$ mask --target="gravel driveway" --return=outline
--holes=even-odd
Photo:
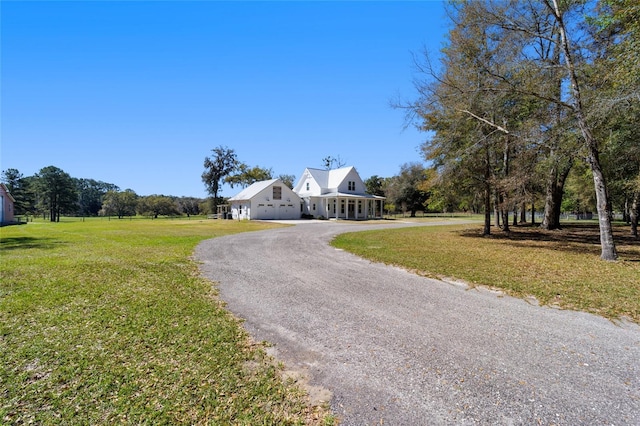
[[[218,283],[222,299],[227,302],[229,311],[246,320],[245,327],[256,340],[274,343],[275,356],[291,369],[305,372],[315,390],[324,390],[334,412],[345,425],[531,424],[640,425],[640,327],[630,323],[617,324],[593,315],[544,307],[492,292],[420,277],[403,270],[367,261],[329,246],[329,241],[338,233],[387,226],[325,221],[278,229],[233,235],[202,242],[195,250],[205,276]]]

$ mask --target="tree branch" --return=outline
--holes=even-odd
[[[509,130],[485,119],[467,110],[461,109],[456,109],[456,111],[462,112],[467,114],[473,117],[478,120],[483,122],[506,134],[510,134]]]

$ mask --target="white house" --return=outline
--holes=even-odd
[[[353,166],[330,170],[307,168],[292,191],[299,195],[303,203],[302,212],[317,218],[365,219],[374,218],[382,218],[385,197],[376,196],[366,193],[366,186]]]
[[[266,220],[271,219],[299,219],[301,216],[301,198],[279,179],[271,179],[271,180],[256,182],[229,199],[231,212],[233,219],[262,219]]]

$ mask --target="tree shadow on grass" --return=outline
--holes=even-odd
[[[471,238],[488,238],[495,240],[502,241],[506,244],[516,247],[529,248],[542,248],[550,250],[556,250],[579,253],[587,253],[599,256],[601,252],[599,229],[598,224],[589,223],[577,224],[563,224],[560,230],[547,231],[537,226],[526,225],[522,226],[510,226],[510,232],[506,233],[496,227],[492,227],[490,236],[483,236],[481,231],[469,228],[460,232],[461,236]],[[614,239],[619,256],[626,261],[640,262],[640,240],[632,236],[628,226],[619,224],[613,225]]]
[[[50,238],[18,237],[12,237],[6,238],[4,237],[0,239],[0,250],[31,249],[52,249],[64,243],[60,241]]]

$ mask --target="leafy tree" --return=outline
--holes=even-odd
[[[606,166],[607,179],[610,184],[611,203],[624,213],[624,218],[631,226],[631,234],[637,237],[638,217],[638,201],[640,197],[640,135],[637,130],[640,126],[640,102],[607,117],[600,131],[601,135],[606,133],[606,144],[603,150],[603,162]]]
[[[604,33],[605,42],[601,44],[606,48],[606,55],[600,63],[598,69],[598,79],[607,81],[617,91],[619,96],[615,98],[618,102],[624,102],[638,93],[640,89],[640,9],[637,0],[605,0],[600,3],[600,14],[592,21],[598,30],[602,30],[596,34],[601,37]]]
[[[579,0],[545,0],[534,2],[486,0],[450,2],[450,13],[453,23],[448,45],[443,51],[442,70],[431,67],[427,57],[425,70],[430,77],[429,83],[416,85],[422,98],[409,108],[421,117],[424,123],[422,129],[436,131],[436,143],[429,151],[429,155],[444,155],[448,167],[463,162],[464,157],[473,157],[472,164],[485,164],[485,216],[490,205],[489,192],[493,193],[493,206],[503,213],[515,204],[514,196],[533,186],[524,181],[516,182],[514,174],[519,158],[536,158],[528,153],[537,151],[547,163],[546,172],[549,177],[547,192],[548,207],[546,217],[555,218],[562,194],[562,186],[573,159],[564,155],[572,151],[578,152],[586,159],[592,173],[600,227],[601,259],[614,260],[617,256],[612,231],[606,175],[600,156],[604,144],[602,135],[598,134],[592,116],[600,110],[595,81],[591,76],[599,58],[599,43],[587,29],[589,18],[597,15],[592,3]],[[464,126],[464,118],[476,121],[476,127],[465,133],[453,131]],[[502,220],[505,231],[508,221]],[[620,103],[611,98],[611,104]],[[573,148],[579,139],[578,149]],[[444,154],[437,151],[446,148]]]
[[[20,184],[24,177],[22,173],[21,173],[16,169],[11,168],[2,171],[2,182],[6,185],[8,190],[12,193],[12,195],[16,200],[16,194],[20,192]]]
[[[429,194],[425,189],[425,183],[428,178],[426,174],[426,170],[422,164],[418,163],[406,163],[401,166],[400,174],[393,177],[387,186],[386,191],[387,197],[397,206],[401,206],[402,210],[410,212],[411,217],[415,217],[416,212],[425,209],[425,202],[429,199]]]
[[[281,180],[285,185],[291,189],[293,189],[295,181],[295,175],[284,174],[280,174],[277,178]]]
[[[179,215],[178,207],[175,201],[170,197],[162,195],[151,195],[149,196],[141,197],[138,201],[136,209],[139,214],[142,215],[152,216],[156,218],[161,215],[166,216]]]
[[[49,166],[42,169],[36,174],[35,189],[44,208],[48,209],[51,222],[60,221],[60,214],[65,213],[74,212],[78,197],[77,190],[73,180],[69,174],[58,168],[53,166]]]
[[[97,181],[93,179],[79,179],[73,178],[79,195],[78,200],[78,205],[79,213],[83,216],[96,216],[102,208],[102,197],[109,191],[118,191],[119,189],[117,185],[106,183],[101,181]]]
[[[434,183],[438,188],[440,207],[447,208],[457,198],[473,205],[482,197],[485,216],[484,235],[489,234],[491,227],[491,206],[495,211],[496,224],[508,231],[508,211],[522,201],[529,178],[520,172],[522,165],[528,164],[524,160],[534,148],[535,130],[541,126],[529,119],[533,112],[544,108],[543,102],[531,96],[521,94],[511,90],[510,84],[523,85],[528,75],[512,67],[519,59],[518,38],[499,26],[492,25],[486,14],[483,3],[462,1],[450,3],[450,14],[453,24],[449,34],[449,44],[444,48],[440,66],[433,64],[427,52],[423,61],[416,64],[420,72],[427,80],[414,82],[420,94],[418,101],[408,105],[409,117],[418,117],[420,129],[435,132],[422,147],[425,159],[432,162],[439,176]],[[454,179],[457,197],[446,196],[441,192],[447,186],[446,181]]]
[[[199,208],[200,214],[207,215],[214,214],[215,211],[213,209],[212,202],[211,198],[207,198],[209,199],[204,200],[199,203]],[[224,204],[224,200],[221,200],[220,204]]]
[[[637,129],[640,125],[640,39],[640,9],[636,0],[605,0],[600,5],[600,14],[593,22],[593,36],[596,41],[595,45],[599,50],[595,62],[587,75],[590,80],[590,89],[595,95],[588,98],[591,113],[588,117],[596,126],[595,133],[600,141],[604,141],[602,157],[610,192],[611,204],[618,207],[625,214],[625,218],[631,225],[632,235],[637,236],[638,214],[638,201],[640,197],[640,140]]]
[[[137,194],[132,189],[128,189],[124,191],[109,190],[103,197],[102,209],[100,213],[104,216],[109,216],[114,215],[121,219],[125,216],[134,216],[136,213],[136,209],[138,198]]]
[[[633,183],[635,186],[635,190],[631,199],[631,202],[629,206],[629,219],[631,226],[631,235],[638,238],[638,224],[640,216],[640,174]]]
[[[583,82],[579,68],[580,62],[586,59],[577,53],[582,33],[574,29],[575,25],[570,20],[571,12],[580,6],[580,2],[576,1],[560,4],[558,0],[546,0],[545,4],[551,12],[560,35],[560,46],[563,56],[562,64],[570,82],[570,88],[573,100],[569,103],[565,103],[566,107],[575,118],[583,138],[587,154],[587,161],[592,171],[597,203],[597,208],[600,228],[601,258],[605,260],[616,260],[617,256],[608,206],[608,190],[600,158],[599,143],[594,134],[593,129],[587,119],[588,112],[583,101]]]
[[[585,213],[591,213],[595,211],[596,207],[595,195],[593,191],[592,182],[592,178],[590,170],[585,163],[580,162],[572,169],[567,178],[562,204],[562,211],[567,212],[572,212],[581,215]]]
[[[220,185],[223,179],[235,171],[239,165],[236,154],[234,150],[223,146],[219,146],[211,150],[213,151],[213,156],[209,157],[205,157],[204,164],[205,170],[202,175],[202,179],[208,192],[213,198],[215,204],[218,199],[218,194]]]
[[[33,213],[35,212],[35,197],[31,183],[33,182],[33,178],[26,177],[16,169],[10,168],[2,172],[2,182],[6,184],[9,191],[15,200],[14,206],[15,214],[19,215]]]
[[[191,197],[180,197],[177,201],[180,212],[187,215],[188,218],[192,215],[196,215],[200,214],[200,205],[202,200],[197,198]]]
[[[384,183],[384,179],[378,176],[379,175],[375,175],[370,177],[364,181],[365,187],[368,194],[379,196],[383,196],[385,195],[383,187]]]
[[[458,175],[454,179],[446,178],[444,173],[439,173],[436,168],[425,169],[427,178],[422,186],[429,194],[427,209],[431,211],[436,211],[445,213],[457,211],[466,211],[470,210],[476,213],[482,212],[482,201],[481,192],[476,191],[471,188],[467,187],[473,181],[462,175],[463,169],[457,170]]]
[[[240,163],[236,169],[236,173],[228,175],[224,178],[224,182],[229,184],[232,189],[235,185],[239,185],[244,188],[256,182],[272,179],[272,175],[273,173],[271,168],[262,168],[259,166],[250,167],[244,163]]]

